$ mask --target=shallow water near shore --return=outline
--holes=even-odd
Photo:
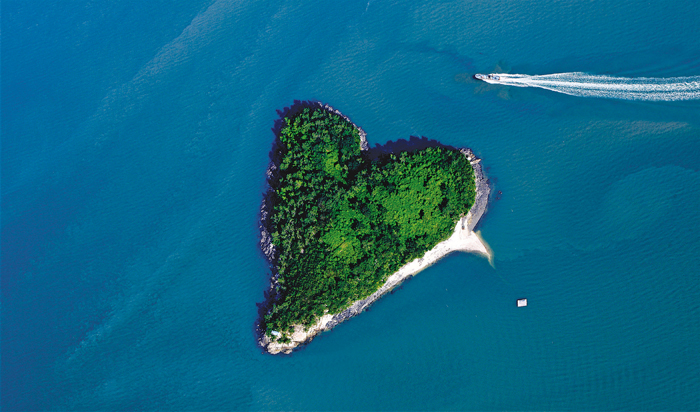
[[[333,4],[328,3],[195,1],[160,3],[23,2],[3,4],[2,149],[2,409],[343,410],[448,410],[563,409],[696,410],[700,408],[700,357],[696,348],[700,329],[700,101],[639,101],[572,96],[547,90],[486,84],[470,78],[475,73],[549,74],[579,72],[623,78],[684,78],[700,75],[700,34],[696,2],[560,2],[389,3],[378,0]],[[289,356],[264,355],[256,345],[253,328],[269,278],[259,243],[258,217],[277,112],[297,100],[319,100],[336,107],[366,131],[370,146],[421,135],[455,147],[470,146],[482,160],[496,195],[478,229],[494,255],[492,266],[484,257],[456,253],[424,271],[362,313]],[[528,298],[527,308],[516,308],[516,298]]]

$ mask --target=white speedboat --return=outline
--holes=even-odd
[[[489,82],[490,81],[500,81],[500,76],[494,74],[490,74],[486,75],[477,73],[474,76],[475,79],[481,80]]]

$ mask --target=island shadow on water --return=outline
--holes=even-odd
[[[286,126],[285,118],[297,116],[306,108],[327,110],[339,115],[352,124],[360,131],[364,146],[361,152],[364,159],[369,162],[382,162],[392,154],[397,155],[403,152],[412,152],[434,147],[438,147],[453,150],[460,149],[423,136],[411,136],[407,139],[399,139],[395,141],[389,141],[383,145],[377,143],[372,147],[367,146],[365,134],[363,130],[346,116],[332,107],[319,101],[305,100],[295,100],[292,105],[277,111],[279,118],[275,120],[272,130],[274,137],[269,155],[270,162],[266,173],[267,189],[262,195],[261,209],[259,218],[261,251],[268,263],[270,270],[267,279],[270,283],[270,287],[263,292],[264,298],[262,302],[256,304],[258,314],[254,327],[254,337],[260,347],[264,336],[264,330],[262,326],[265,316],[272,308],[278,297],[276,291],[277,279],[279,275],[276,271],[279,256],[279,252],[271,243],[272,224],[270,218],[274,205],[277,200],[276,191],[279,187],[280,179],[279,166],[286,151],[286,147],[281,141],[280,137],[282,129]],[[313,340],[310,339],[294,348],[294,352],[306,347]],[[262,353],[269,353],[265,349]],[[412,278],[408,277],[404,282]],[[389,293],[393,294],[394,290]]]

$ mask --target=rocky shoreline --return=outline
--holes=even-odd
[[[481,254],[490,258],[490,253],[478,236],[472,231],[486,210],[490,191],[487,178],[484,174],[480,159],[476,157],[470,149],[465,148],[460,150],[470,162],[474,170],[475,177],[476,195],[474,204],[467,214],[457,222],[452,236],[448,239],[439,243],[422,257],[408,263],[402,267],[397,272],[390,276],[382,287],[367,298],[355,302],[348,308],[338,314],[327,314],[323,316],[313,325],[307,328],[296,324],[289,343],[274,342],[258,328],[258,344],[266,351],[271,354],[284,353],[291,353],[294,348],[309,342],[319,333],[331,329],[335,326],[367,309],[371,304],[396,287],[404,280],[412,276],[433,264],[448,254],[456,250]],[[271,206],[266,196],[261,209],[261,247],[272,267],[276,261],[276,251],[265,225],[267,217],[271,211]],[[319,103],[319,106],[340,116],[355,126],[360,134],[362,151],[368,150],[368,146],[365,132],[337,110],[330,106]],[[275,290],[277,283],[277,273],[272,273],[270,293]],[[276,166],[271,163],[267,173],[269,179],[274,172]]]

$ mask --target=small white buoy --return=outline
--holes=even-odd
[[[523,307],[527,306],[527,299],[525,298],[521,299],[518,299],[517,302],[517,307]]]

